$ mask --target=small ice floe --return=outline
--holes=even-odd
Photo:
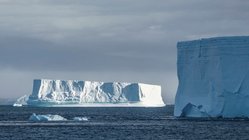
[[[37,115],[34,113],[30,116],[29,121],[66,121],[67,119],[61,116],[57,115],[53,115],[49,114],[45,115]]]
[[[88,118],[86,117],[74,117],[73,120],[76,121],[88,121]]]
[[[16,107],[22,107],[22,104],[14,103],[13,106]]]
[[[12,105],[15,107],[22,107],[23,105],[27,105],[27,101],[29,98],[29,96],[27,95],[25,95],[17,99],[17,101]]]

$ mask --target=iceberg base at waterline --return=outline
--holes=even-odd
[[[32,94],[28,96],[26,103],[28,106],[51,107],[161,107],[165,105],[162,99],[161,92],[161,86],[139,83],[105,82],[84,81],[74,80],[55,80],[43,79],[34,80],[33,86],[33,90]]]

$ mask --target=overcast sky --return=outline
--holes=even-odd
[[[0,98],[16,98],[25,94],[31,94],[33,79],[41,78],[58,79],[73,79],[84,80],[107,81],[139,82],[162,85],[164,101],[168,104],[173,103],[178,84],[176,70],[176,41],[198,39],[204,37],[226,36],[233,35],[249,35],[249,0],[217,0],[212,2],[209,0],[0,0]]]

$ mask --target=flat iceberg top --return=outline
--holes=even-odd
[[[221,37],[204,39],[189,41],[179,42],[177,48],[178,49],[177,66],[179,83],[175,101],[175,108],[174,112],[175,116],[192,117],[249,117],[249,45],[249,36],[238,36],[236,37]]]
[[[231,46],[236,45],[237,47],[241,45],[246,46],[248,46],[249,40],[249,36],[229,36],[225,37],[219,37],[207,38],[203,38],[196,40],[185,41],[181,41],[177,43],[177,48],[186,48],[202,46],[207,46],[211,47],[218,46],[222,47],[227,46]]]
[[[139,104],[139,106],[164,106],[164,104],[161,95],[161,86],[145,84],[141,83],[109,82],[82,81],[80,80],[59,80],[39,79],[35,79],[33,85],[33,92],[29,97],[28,102],[27,100],[28,105],[39,106],[81,106],[86,106],[90,104],[97,104],[97,105],[101,104],[105,105],[106,104]]]

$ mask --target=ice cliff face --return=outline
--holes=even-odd
[[[177,65],[179,84],[175,102],[174,116],[197,117],[249,117],[249,36],[243,36],[241,37],[225,37],[211,38],[191,41],[181,42],[177,43],[178,57]]]
[[[124,103],[124,105],[131,104],[145,106],[163,106],[164,104],[161,97],[161,86],[152,85],[137,83],[123,83],[115,82],[111,83],[97,82],[86,81],[68,80],[52,80],[42,79],[40,80],[34,80],[33,86],[33,90],[32,95],[29,96],[29,100],[27,101],[28,105],[41,106],[56,106],[58,105],[63,106],[72,105],[76,106],[87,105],[92,105],[96,104],[100,105],[107,104],[111,104],[115,105]]]

